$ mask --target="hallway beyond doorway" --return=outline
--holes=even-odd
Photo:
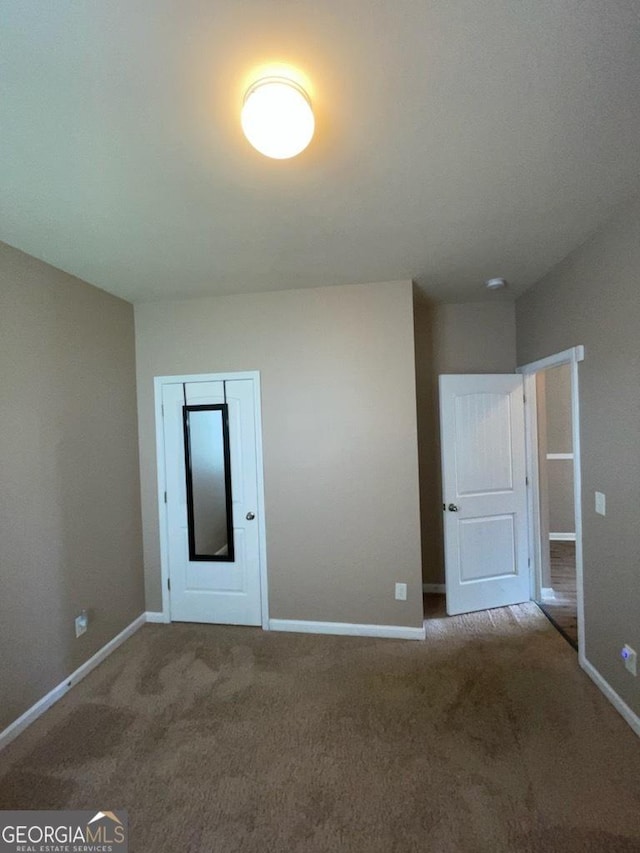
[[[550,542],[551,581],[553,592],[553,597],[544,597],[538,604],[547,617],[558,630],[577,651],[578,644],[577,619],[577,598],[575,553],[576,549],[575,542],[561,541]]]

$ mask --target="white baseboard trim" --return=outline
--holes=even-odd
[[[148,611],[143,615],[145,615],[147,623],[159,623],[168,624],[171,620],[161,611],[157,612],[153,611]]]
[[[55,687],[0,733],[0,750],[7,746],[24,730],[70,690],[74,686],[86,676],[140,628],[147,621],[146,614],[142,613],[128,626],[111,640],[63,681]]]
[[[549,541],[563,541],[576,542],[576,536],[575,532],[550,532],[549,535]]]
[[[269,619],[269,629],[274,631],[355,636],[418,640],[425,640],[425,627],[375,625],[329,622],[320,622],[299,620]]]
[[[640,737],[640,718],[624,701],[591,663],[581,654],[579,660],[580,664],[582,668],[611,703],[634,731],[636,735]]]
[[[423,593],[434,594],[446,594],[446,584],[427,583],[423,583]]]

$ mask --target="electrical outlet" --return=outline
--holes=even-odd
[[[75,619],[75,633],[77,638],[86,632],[88,627],[88,614],[86,610],[83,610]]]
[[[595,494],[595,512],[604,516],[606,515],[606,498],[604,494],[600,492],[596,491]]]
[[[628,645],[625,644],[621,652],[621,656],[624,661],[625,667],[633,676],[637,676],[637,654],[635,650]]]
[[[407,599],[407,583],[395,583],[395,600],[406,601]]]

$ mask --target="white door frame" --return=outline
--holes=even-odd
[[[581,467],[579,405],[579,386],[578,365],[585,357],[584,346],[577,346],[534,362],[518,367],[516,371],[524,376],[525,410],[525,426],[527,465],[529,482],[529,519],[531,574],[531,594],[533,599],[540,600],[542,582],[541,573],[540,497],[539,480],[536,375],[540,371],[566,364],[571,367],[571,391],[574,503],[576,546],[577,621],[578,631],[578,649],[581,662],[585,653],[582,524]]]
[[[261,402],[260,375],[259,371],[246,371],[224,373],[179,375],[154,377],[154,401],[155,405],[158,508],[160,527],[160,546],[163,622],[170,623],[170,613],[167,508],[164,498],[166,486],[164,422],[162,407],[162,393],[164,385],[185,383],[225,381],[249,379],[253,381],[256,434],[257,494],[258,539],[260,570],[261,619],[263,630],[269,630],[268,582],[266,550],[266,529],[265,518]]]

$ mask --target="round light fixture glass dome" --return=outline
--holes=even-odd
[[[241,116],[242,129],[246,137],[253,147],[266,156],[275,159],[288,159],[301,153],[309,144],[314,134],[315,120],[310,101],[304,89],[291,80],[280,77],[266,77],[255,82],[248,90],[245,96]]]
[[[507,282],[505,278],[499,277],[495,277],[486,280],[484,284],[487,289],[492,290],[496,290],[501,289],[507,287]]]

